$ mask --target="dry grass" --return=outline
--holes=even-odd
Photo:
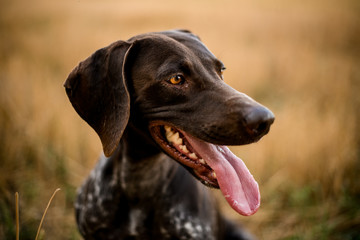
[[[72,204],[75,194],[75,189],[92,168],[101,149],[100,143],[93,131],[78,117],[66,98],[62,85],[68,74],[75,65],[94,51],[118,39],[126,39],[138,33],[176,28],[187,28],[198,34],[207,45],[227,66],[225,80],[235,88],[248,94],[273,110],[277,118],[271,132],[259,143],[234,149],[244,160],[259,182],[262,193],[262,206],[257,214],[248,218],[236,216],[226,205],[224,209],[230,217],[240,220],[261,239],[360,239],[360,187],[357,180],[360,169],[360,129],[359,125],[360,91],[360,5],[356,0],[276,1],[210,1],[204,0],[194,1],[186,0],[178,2],[137,0],[128,2],[111,0],[102,1],[46,0],[25,1],[17,0],[0,0],[0,166],[0,239],[15,239],[15,212],[12,195],[17,191],[23,194],[20,202],[21,220],[21,239],[33,239],[50,191],[59,185],[63,190],[54,201],[43,227],[46,239],[80,239],[74,223]]]

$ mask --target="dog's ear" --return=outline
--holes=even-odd
[[[64,84],[68,96],[73,106],[79,115],[94,129],[101,139],[105,156],[110,156],[117,147],[129,119],[130,113],[130,99],[126,84],[124,65],[131,46],[129,42],[119,41],[97,51],[91,56],[77,66],[70,74]]]

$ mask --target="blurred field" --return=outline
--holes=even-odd
[[[119,39],[125,40],[138,33],[176,28],[188,29],[199,35],[212,52],[226,64],[225,81],[237,89],[246,93],[270,108],[276,114],[276,121],[268,136],[256,144],[232,149],[243,158],[259,183],[262,194],[262,205],[258,213],[250,217],[237,216],[226,204],[223,208],[230,218],[237,219],[261,239],[360,239],[360,112],[360,2],[355,0],[334,1],[308,0],[243,1],[231,0],[220,1],[210,0],[156,1],[136,0],[132,1],[36,0],[31,1],[11,0],[0,0],[0,239],[15,239],[14,192],[20,192],[20,214],[21,226],[20,239],[33,239],[44,208],[53,191],[60,186],[62,190],[55,198],[45,220],[42,235],[44,239],[80,239],[73,217],[73,202],[76,189],[92,168],[101,150],[100,142],[95,134],[77,115],[66,98],[62,84],[74,66],[97,49]]]

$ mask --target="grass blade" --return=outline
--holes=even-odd
[[[44,219],[48,209],[55,195],[60,189],[61,188],[57,188],[54,192],[50,199],[44,212],[39,225],[38,230],[36,235],[35,240],[39,240],[38,239],[40,232],[43,222]]]
[[[19,195],[17,191],[15,194],[15,205],[16,221],[16,240],[19,240]]]

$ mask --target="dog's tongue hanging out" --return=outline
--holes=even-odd
[[[197,152],[215,172],[217,177],[218,182],[223,195],[233,209],[242,215],[248,216],[254,214],[258,209],[260,205],[260,194],[258,185],[242,160],[236,156],[225,146],[221,146],[208,143],[198,140],[184,133],[187,140]]]

